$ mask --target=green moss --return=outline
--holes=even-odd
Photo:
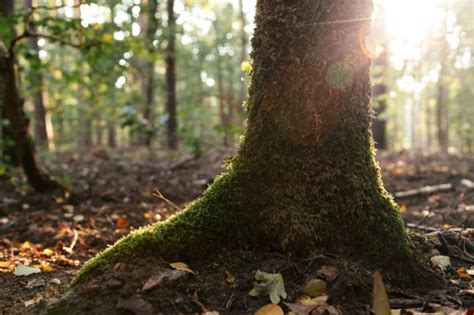
[[[135,232],[122,239],[86,264],[75,282],[82,280],[93,271],[108,268],[116,262],[138,256],[155,255],[167,260],[192,261],[233,249],[274,250],[304,253],[321,248],[381,268],[412,274],[414,263],[409,240],[404,230],[397,206],[383,187],[369,127],[370,97],[369,60],[360,47],[360,34],[368,24],[367,19],[357,20],[370,16],[370,1],[362,0],[338,2],[306,0],[275,5],[270,1],[260,1],[257,10],[257,27],[253,41],[253,54],[254,64],[248,104],[248,128],[235,158],[228,162],[229,172],[218,177],[201,198],[190,204],[184,212],[163,223],[158,223]],[[352,78],[337,78],[336,82],[344,82],[334,87],[333,75],[328,75],[331,65],[335,65]],[[349,25],[333,25],[330,21],[360,21]]]

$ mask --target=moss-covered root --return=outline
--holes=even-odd
[[[235,174],[231,172],[218,177],[213,185],[208,188],[203,197],[193,202],[181,213],[166,221],[142,228],[127,235],[86,263],[71,285],[74,285],[86,278],[94,271],[110,268],[114,263],[137,257],[151,256],[160,257],[166,260],[195,260],[217,251],[218,249],[243,246],[247,239],[252,233],[245,228],[250,226],[248,216],[241,211],[243,205],[250,203],[245,196],[239,195],[241,186],[236,179]]]

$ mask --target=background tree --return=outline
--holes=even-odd
[[[15,155],[21,164],[29,182],[37,192],[42,192],[48,191],[57,187],[57,184],[49,178],[45,172],[39,168],[35,158],[33,147],[28,132],[28,119],[25,114],[23,107],[24,101],[21,95],[21,85],[15,52],[15,43],[20,38],[16,36],[15,30],[13,27],[2,34],[2,38],[7,40],[8,50],[3,50],[0,59],[0,86],[4,89],[0,94],[2,96],[1,107],[7,120],[8,120],[16,153]],[[13,19],[15,4],[13,0],[2,1],[0,8],[3,19]],[[5,47],[4,42],[1,46]]]
[[[177,111],[176,88],[176,49],[175,51],[176,43],[176,19],[174,9],[174,0],[168,0],[167,5],[167,15],[168,19],[167,32],[166,68],[166,86],[167,94],[166,109],[167,119],[166,117],[167,125],[167,144],[170,149],[177,149],[178,145],[177,130]]]

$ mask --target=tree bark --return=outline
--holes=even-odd
[[[132,255],[150,255],[151,249],[154,255],[170,260],[190,261],[200,259],[216,252],[223,253],[230,249],[270,250],[306,254],[318,248],[398,274],[413,275],[415,263],[408,238],[399,215],[398,207],[383,187],[379,168],[374,156],[374,146],[370,131],[370,60],[362,40],[370,29],[371,0],[314,1],[260,0],[257,2],[256,29],[252,42],[254,65],[248,104],[248,128],[237,155],[230,163],[230,172],[218,177],[201,198],[193,202],[181,214],[166,222],[157,224],[121,240],[88,263],[76,281],[80,281],[92,270],[109,266]]]
[[[38,167],[34,154],[33,146],[30,138],[28,134],[28,119],[25,114],[23,107],[24,102],[21,96],[21,85],[14,49],[9,49],[8,53],[0,55],[0,77],[1,85],[4,90],[0,93],[3,97],[2,102],[2,107],[5,111],[5,116],[8,120],[10,124],[12,137],[15,144],[15,152],[22,166],[29,183],[38,192],[47,192],[57,187],[57,184],[49,178],[45,172]],[[14,13],[14,0],[7,0],[2,3],[0,15],[7,17]],[[14,28],[11,33],[15,36]]]
[[[155,77],[155,56],[153,55],[155,50],[153,43],[158,26],[158,20],[156,16],[157,12],[158,4],[157,0],[149,0],[145,5],[145,10],[144,15],[140,24],[144,30],[144,39],[147,52],[146,58],[142,61],[144,65],[144,72],[142,76],[142,97],[144,101],[143,117],[149,124],[153,124],[152,113],[152,109],[154,105],[154,95],[155,91],[154,87]],[[140,142],[148,147],[151,145],[152,135],[146,133],[141,136]]]
[[[448,106],[449,99],[448,95],[449,91],[447,82],[448,70],[448,53],[449,49],[447,39],[447,13],[448,9],[446,7],[444,26],[444,30],[442,40],[442,47],[440,59],[441,68],[438,81],[437,92],[437,101],[436,105],[437,117],[437,138],[440,151],[446,153],[448,152],[449,142],[449,129]]]
[[[35,117],[34,125],[35,135],[34,139],[37,146],[43,148],[48,149],[48,135],[46,125],[46,110],[44,102],[43,93],[44,80],[41,68],[41,61],[39,57],[39,53],[38,38],[31,37],[26,40],[29,47],[35,54],[31,64],[35,65],[33,72],[33,76],[31,79],[33,89],[34,119]],[[30,10],[33,6],[33,0],[24,0],[24,6],[26,10]],[[35,26],[29,25],[28,31],[33,34],[37,33]]]
[[[177,112],[176,89],[176,48],[175,50],[176,42],[176,19],[174,11],[174,0],[168,0],[167,5],[168,24],[167,35],[168,42],[166,52],[166,87],[167,91],[166,112],[168,117],[167,120],[167,144],[169,148],[175,150],[178,148],[177,126]]]
[[[241,36],[240,41],[241,45],[240,49],[241,49],[240,62],[241,66],[248,58],[248,54],[247,50],[248,40],[247,35],[245,31],[246,21],[245,13],[243,9],[243,0],[239,0],[239,15],[241,26]],[[243,123],[244,107],[244,102],[247,96],[247,88],[245,80],[241,79],[240,85],[239,98],[239,102],[238,111],[240,118],[240,123]],[[241,75],[245,77],[245,74]]]

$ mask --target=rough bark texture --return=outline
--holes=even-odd
[[[253,40],[253,55],[254,63],[248,111],[248,129],[237,155],[229,164],[229,172],[218,177],[201,198],[190,204],[184,212],[168,221],[135,232],[120,241],[86,264],[77,281],[96,268],[106,268],[116,261],[135,255],[157,255],[169,260],[192,261],[229,248],[286,251],[301,253],[324,249],[395,272],[412,271],[414,261],[397,207],[383,187],[378,166],[374,157],[374,148],[369,127],[369,106],[370,100],[369,57],[365,54],[364,37],[369,28],[372,3],[368,0],[315,1],[259,0],[257,5],[256,30]]]
[[[176,84],[176,48],[175,50],[176,42],[176,19],[174,11],[174,0],[168,0],[167,4],[168,24],[168,41],[166,61],[166,83],[167,91],[166,112],[168,116],[167,125],[167,143],[169,148],[173,149],[177,149],[178,145],[177,130],[177,117]]]
[[[39,168],[35,159],[33,147],[31,140],[28,134],[28,121],[23,108],[24,101],[21,96],[21,89],[20,80],[14,50],[10,49],[7,54],[0,54],[0,77],[1,85],[4,90],[0,93],[3,97],[2,102],[2,108],[4,108],[4,113],[10,124],[11,128],[11,135],[15,144],[15,149],[16,155],[23,168],[29,182],[36,191],[41,192],[45,192],[57,187],[56,183],[49,179],[47,175]],[[8,0],[2,5],[0,14],[7,16],[13,14],[14,4],[14,0]]]

